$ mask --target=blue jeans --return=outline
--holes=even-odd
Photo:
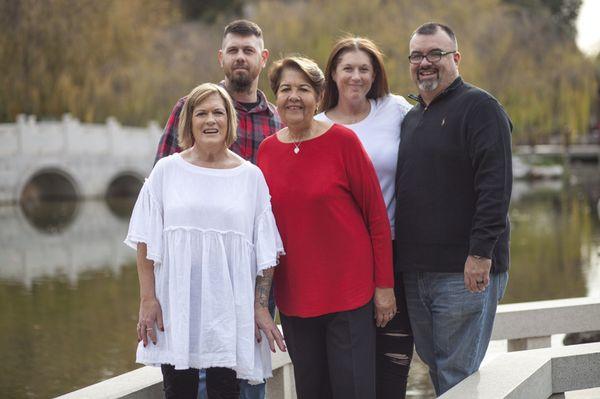
[[[264,399],[265,397],[266,383],[251,385],[245,380],[239,380],[240,390],[240,399]],[[198,399],[207,399],[206,382],[206,375],[205,370],[200,370],[199,376]],[[273,289],[271,289],[269,297],[269,311],[272,317],[275,318],[275,302],[273,293]]]
[[[263,399],[265,396],[265,388],[266,384],[251,385],[245,380],[239,380],[240,388],[240,399]],[[198,399],[207,399],[206,384],[206,374],[204,370],[201,370],[200,373],[199,392]]]
[[[490,275],[490,284],[483,293],[471,293],[465,288],[463,273],[404,272],[404,280],[408,310],[417,353],[428,366],[431,379],[437,396],[442,394],[478,369],[487,349],[491,335],[497,305],[505,293],[508,277],[508,272]]]

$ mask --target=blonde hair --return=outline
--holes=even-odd
[[[226,147],[230,147],[237,139],[237,115],[231,98],[225,89],[218,85],[211,83],[204,83],[194,88],[188,95],[180,115],[178,129],[178,145],[183,150],[191,147],[194,143],[194,139],[192,131],[192,120],[194,108],[200,104],[212,95],[217,94],[222,98],[227,114],[227,130],[225,142]]]

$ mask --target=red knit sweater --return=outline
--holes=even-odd
[[[271,202],[286,253],[275,272],[275,297],[278,308],[287,316],[314,317],[329,313],[355,309],[365,304],[373,297],[374,287],[393,287],[391,236],[386,209],[375,171],[367,154],[353,131],[335,123],[329,130],[320,136],[301,143],[299,154],[294,153],[294,144],[280,142],[276,135],[266,138],[258,150],[258,165],[264,173],[272,197]]]

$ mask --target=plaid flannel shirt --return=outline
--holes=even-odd
[[[255,164],[258,147],[264,138],[275,133],[283,127],[282,123],[274,106],[268,102],[265,95],[259,90],[257,94],[259,102],[256,106],[249,110],[237,101],[233,100],[238,116],[237,140],[232,145],[230,149],[245,159]],[[159,142],[155,162],[164,157],[180,151],[177,138],[178,134],[179,117],[187,97],[183,97],[177,102],[172,111],[165,126],[164,131]]]

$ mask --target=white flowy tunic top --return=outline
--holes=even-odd
[[[284,249],[271,208],[269,191],[261,171],[247,160],[239,166],[229,169],[216,169],[199,167],[187,162],[177,153],[158,161],[142,188],[133,211],[125,243],[135,249],[140,242],[147,244],[147,259],[154,261],[155,293],[163,312],[164,332],[157,331],[157,345],[150,343],[144,348],[141,341],[137,347],[136,362],[147,365],[172,364],[176,369],[221,367],[234,368],[239,378],[257,382],[272,376],[270,351],[265,336],[259,345],[255,338],[254,303],[255,279],[264,270],[276,265]]]

